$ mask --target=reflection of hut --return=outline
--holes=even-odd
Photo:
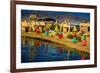
[[[87,22],[82,22],[84,23],[80,23],[80,31],[83,35],[84,32],[84,34],[88,34],[90,31],[90,24]]]
[[[69,24],[65,19],[65,22],[64,20],[62,24],[63,26],[63,31],[64,33],[68,32],[70,28],[69,29]]]
[[[37,47],[41,45],[41,42],[36,40],[35,42],[34,40],[34,46]]]
[[[37,51],[36,48],[29,48],[29,60],[32,61],[36,55]]]
[[[25,20],[21,22],[22,30],[22,31],[27,32],[28,32],[29,28],[29,23]]]

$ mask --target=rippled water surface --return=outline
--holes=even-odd
[[[29,38],[22,38],[21,49],[21,62],[24,63],[37,62],[41,62],[56,61],[61,61],[76,60],[83,60],[88,59],[90,58],[81,55],[76,51],[71,51],[65,48],[60,47],[57,45],[56,44],[41,40],[37,39]]]

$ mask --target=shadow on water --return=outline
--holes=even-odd
[[[22,41],[21,46],[21,62],[23,63],[38,62],[42,62],[57,61],[67,61],[71,60],[69,61],[74,60],[84,60],[89,59],[89,54],[88,56],[86,55],[81,55],[76,51],[71,51],[65,48],[57,46],[56,44],[48,42],[49,41],[45,41],[31,38],[23,37],[22,36],[22,40],[21,43]]]

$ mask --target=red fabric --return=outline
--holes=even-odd
[[[83,46],[86,46],[86,40],[83,40],[82,43]]]
[[[63,38],[63,34],[59,34],[59,37],[60,39]]]
[[[76,37],[76,33],[73,33],[73,37]]]
[[[39,27],[38,26],[35,31],[37,31],[35,32],[39,34],[40,32]]]

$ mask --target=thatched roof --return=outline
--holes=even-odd
[[[21,22],[22,26],[23,27],[29,27],[29,25],[27,21],[23,21]]]
[[[40,21],[39,23],[41,26],[45,26],[45,22],[44,21]]]
[[[88,23],[80,23],[80,26],[89,27],[90,27],[90,24]]]
[[[66,20],[62,22],[63,27],[69,27],[69,24]]]

